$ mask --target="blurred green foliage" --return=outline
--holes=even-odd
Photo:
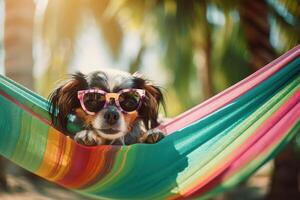
[[[168,92],[166,94],[167,98],[168,116],[174,116],[199,103],[213,94],[221,91],[242,79],[254,71],[253,63],[251,63],[251,58],[255,58],[259,53],[250,47],[254,45],[258,50],[263,50],[272,56],[276,56],[298,44],[300,40],[300,0],[264,0],[260,1],[238,0],[231,1],[219,0],[203,0],[199,1],[187,0],[149,0],[145,1],[135,0],[90,0],[86,1],[72,0],[63,1],[57,0],[49,0],[43,23],[43,36],[50,53],[50,60],[48,69],[41,80],[41,90],[47,94],[50,90],[49,86],[54,82],[58,72],[67,72],[67,67],[73,55],[74,47],[78,34],[83,28],[84,20],[94,18],[106,42],[106,46],[114,59],[119,59],[120,45],[126,31],[136,30],[141,40],[141,48],[135,60],[130,64],[130,71],[138,70],[144,58],[143,56],[154,42],[158,49],[163,66],[170,76],[169,82],[164,86]],[[250,31],[266,31],[265,38],[260,38],[256,45],[249,39]],[[264,10],[268,15],[256,15],[256,11]],[[271,50],[265,47],[270,43]],[[268,20],[268,24],[260,24]],[[266,62],[273,59],[269,57]]]
[[[126,38],[126,33],[134,31],[141,43],[136,55],[126,67],[132,72],[139,71],[144,62],[152,62],[146,59],[147,52],[156,50],[158,62],[153,63],[161,63],[162,71],[167,72],[166,84],[161,86],[165,89],[168,117],[173,117],[198,104],[202,101],[236,83],[289,49],[300,43],[300,0],[152,0],[35,0],[35,2],[47,1],[47,5],[42,19],[37,20],[36,29],[41,29],[40,35],[46,52],[47,68],[36,84],[38,92],[47,97],[54,85],[61,76],[67,74],[81,33],[85,31],[90,21],[94,22],[95,26],[103,40],[105,48],[112,59],[121,60],[122,44]],[[14,15],[18,18],[23,17],[22,21],[29,24],[31,19],[18,13],[6,11],[5,15]],[[18,27],[16,20],[11,20],[5,26]],[[300,136],[298,135],[294,142],[300,152]],[[27,48],[23,48],[21,54],[31,52],[31,44]],[[20,29],[25,32],[19,35],[33,35],[32,31]],[[28,10],[23,6],[26,13],[34,13],[33,6]],[[19,2],[14,5],[13,9],[21,6]],[[12,45],[10,53],[17,52]],[[289,159],[294,160],[293,155]],[[31,63],[27,65],[31,68]]]

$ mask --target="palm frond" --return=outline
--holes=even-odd
[[[288,16],[278,10],[274,4],[270,4],[270,13],[272,17],[273,18],[271,19],[275,21],[275,27],[278,31],[278,42],[280,42],[283,48],[278,51],[283,52],[289,49],[298,44],[299,44],[300,40],[300,19],[294,16],[288,15]],[[291,21],[290,17],[291,18],[293,19]],[[288,2],[290,1],[286,1],[286,3]]]
[[[278,2],[279,3],[292,15],[297,18],[300,19],[300,1],[298,0],[277,0]]]

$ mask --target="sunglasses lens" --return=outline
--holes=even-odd
[[[119,102],[121,107],[124,111],[129,112],[136,110],[139,106],[140,101],[141,97],[140,96],[137,92],[133,91],[129,91],[131,92],[125,92],[121,94],[120,94],[119,98]]]
[[[84,105],[87,110],[91,112],[98,112],[104,107],[105,103],[105,96],[103,94],[97,93],[88,93],[84,95],[83,100]]]

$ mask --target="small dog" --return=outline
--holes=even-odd
[[[103,71],[98,71],[85,75],[79,72],[72,75],[71,79],[53,91],[49,97],[50,104],[49,109],[53,125],[58,129],[67,133],[68,114],[74,114],[81,122],[83,130],[75,134],[74,140],[81,144],[91,146],[106,144],[114,144],[129,145],[135,143],[156,143],[164,137],[161,132],[151,130],[159,125],[158,118],[158,112],[160,104],[164,105],[164,100],[163,95],[160,89],[138,74],[131,75],[130,73],[114,70],[107,70]]]

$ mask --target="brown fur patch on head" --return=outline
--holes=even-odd
[[[132,112],[127,114],[123,114],[126,125],[129,131],[131,131],[135,122],[138,117],[138,112],[136,111],[134,112]]]
[[[157,86],[156,86],[140,74],[138,73],[134,73],[136,74],[133,74],[135,84],[137,88],[144,89],[146,93],[142,103],[142,105],[139,111],[140,116],[147,130],[152,129],[158,126],[159,124],[157,117],[158,119],[158,113],[160,104],[162,104],[165,109],[165,107],[163,95],[159,87]]]
[[[78,107],[75,111],[75,115],[81,119],[83,123],[84,128],[88,128],[87,129],[92,127],[92,124],[96,117],[96,115],[91,115],[87,114],[81,107],[79,109]]]
[[[146,81],[144,87],[146,93],[143,104],[142,105],[141,110],[143,114],[143,119],[145,126],[147,130],[152,129],[158,126],[159,125],[158,118],[159,105],[162,103],[164,105],[163,95],[162,94],[161,90],[157,87]]]

